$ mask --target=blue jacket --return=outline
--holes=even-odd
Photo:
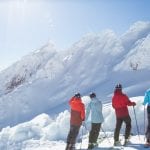
[[[102,112],[102,105],[101,101],[100,101],[96,98],[92,98],[90,102],[87,107],[86,112],[86,121],[88,118],[91,111],[91,122],[94,123],[102,123],[104,120]]]
[[[145,95],[143,105],[147,105],[146,104],[150,105],[150,89],[148,89],[145,93]]]

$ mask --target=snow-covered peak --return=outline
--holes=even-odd
[[[114,70],[128,70],[128,71],[132,69],[134,70],[145,69],[150,70],[150,34],[149,34],[144,38],[142,39],[137,41],[137,43],[136,43],[134,48],[129,51],[125,57],[126,58],[122,60],[122,62],[117,65]]]
[[[134,25],[134,32],[139,34],[134,35],[134,41],[125,46],[122,39],[119,37],[111,30],[106,30],[97,34],[93,33],[86,35],[68,49],[63,51],[58,51],[53,44],[49,43],[44,46],[37,51],[31,53],[5,70],[0,75],[0,117],[0,126],[3,127],[7,125],[14,125],[21,122],[26,121],[41,113],[49,113],[51,116],[62,111],[68,107],[67,102],[74,93],[79,92],[83,95],[87,95],[92,91],[96,92],[98,97],[103,101],[111,100],[111,95],[117,82],[121,83],[129,96],[137,96],[144,95],[145,90],[150,87],[149,72],[149,58],[150,54],[149,47],[150,49],[149,23],[139,23],[139,22]],[[126,34],[126,39],[130,39],[132,28]],[[138,59],[138,67],[135,72],[134,66],[135,68]]]
[[[0,73],[0,80],[1,78],[0,85],[1,83],[0,89],[1,91],[14,89],[16,87],[21,84],[25,82],[28,82],[35,79],[36,74],[40,69],[45,67],[46,66],[48,61],[55,57],[55,56],[57,53],[56,49],[52,43],[49,43],[47,44],[38,50],[35,51],[23,57],[18,61],[8,68],[4,70]],[[43,76],[46,76],[46,72],[45,75]],[[13,82],[15,83],[12,83]]]
[[[86,35],[80,40],[74,44],[71,48],[72,52],[73,51],[79,50],[78,51],[82,49],[85,51],[91,51],[89,52],[94,53],[99,50],[100,51],[102,52],[100,53],[111,54],[113,56],[123,51],[123,47],[122,47],[120,39],[119,39],[115,33],[111,30],[106,30],[97,34],[95,33],[91,33]]]
[[[42,53],[40,54],[45,53],[51,53],[56,51],[56,47],[54,42],[50,40],[49,40],[46,45],[43,46],[39,49],[33,52],[34,53],[40,53],[38,54]]]
[[[128,30],[122,35],[121,39],[123,44],[126,49],[132,48],[134,45],[134,43],[140,39],[141,39],[147,36],[150,32],[150,23],[149,21],[145,22],[141,21],[139,21],[137,22],[130,26],[132,27],[128,28],[130,29]]]

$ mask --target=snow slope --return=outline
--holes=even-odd
[[[82,95],[87,95],[90,91],[95,91],[100,99],[104,102],[111,100],[111,95],[113,91],[115,84],[119,82],[123,84],[124,90],[129,96],[143,96],[146,89],[150,87],[149,73],[150,43],[150,22],[137,22],[130,27],[121,37],[117,36],[112,30],[108,30],[97,33],[91,33],[86,35],[72,45],[68,50],[60,51],[50,42],[38,50],[26,56],[5,70],[1,71],[0,76],[0,128],[10,125],[13,126],[17,124],[31,119],[37,115],[43,113],[47,113],[52,117],[53,117],[68,108],[67,102],[72,95],[77,92],[81,92]],[[138,64],[136,70],[133,68]]]
[[[69,129],[69,124],[70,114],[67,109],[65,111],[60,113],[56,118],[52,118],[46,114],[42,114],[36,117],[30,121],[23,123],[13,127],[9,127],[3,128],[1,132],[0,133],[0,149],[7,150],[61,150],[65,149],[66,144],[65,143],[66,139]],[[143,127],[144,122],[143,118],[144,112],[144,108],[142,105],[143,97],[135,97],[131,98],[131,100],[136,102],[135,110],[139,129],[140,134],[140,138],[137,134],[137,130],[135,120],[135,118],[132,107],[129,107],[129,112],[131,116],[132,122],[132,131],[133,135],[130,140],[133,143],[124,148],[126,150],[137,150],[137,149],[141,150],[143,149],[144,139],[143,132],[144,134],[144,125]],[[99,140],[97,141],[101,141],[97,150],[105,150],[110,149],[111,146],[112,148],[113,142],[113,133],[115,125],[115,114],[110,102],[105,104],[103,104],[104,123],[102,125],[102,129],[100,133]],[[78,149],[82,148],[82,150],[86,149],[88,144],[88,135],[90,128],[90,118],[86,123],[86,128],[82,126],[78,137],[76,146]],[[89,101],[89,97],[85,96],[86,97],[81,97],[84,103],[86,107]],[[124,139],[123,136],[124,130],[123,126],[121,131],[121,135],[120,137],[122,144]],[[102,138],[107,136],[107,138],[102,139]],[[82,140],[82,145],[81,143]]]

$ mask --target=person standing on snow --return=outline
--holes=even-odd
[[[81,100],[81,96],[80,93],[75,94],[71,99],[70,98],[69,104],[71,108],[70,126],[70,130],[67,137],[67,145],[65,150],[75,150],[75,145],[77,136],[79,132],[80,126],[82,125],[82,121],[86,120],[85,119],[85,107]]]
[[[147,117],[148,123],[146,133],[146,142],[144,146],[145,147],[150,147],[150,89],[148,89],[145,93],[145,95],[143,105],[146,105],[147,103]]]
[[[125,138],[124,145],[126,145],[128,143],[131,129],[131,118],[130,118],[127,106],[135,106],[136,104],[135,102],[131,102],[128,97],[128,96],[122,93],[122,86],[121,84],[117,84],[115,88],[114,94],[112,98],[112,105],[115,110],[116,116],[116,125],[114,133],[114,146],[122,145],[121,144],[119,140],[119,136],[121,127],[123,122],[125,122],[126,126],[125,133]]]
[[[99,134],[99,130],[100,132],[101,125],[104,120],[102,112],[102,105],[101,101],[100,101],[96,98],[96,94],[95,93],[91,93],[90,96],[91,100],[87,107],[86,112],[86,121],[88,118],[91,111],[91,123],[92,125],[91,130],[89,136],[89,140],[88,149],[91,149],[95,147],[96,145],[97,147],[97,141]]]

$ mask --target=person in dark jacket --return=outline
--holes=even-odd
[[[97,141],[99,134],[102,122],[104,121],[104,118],[102,112],[102,105],[101,101],[98,100],[95,93],[91,93],[90,96],[91,101],[90,102],[87,107],[86,112],[86,121],[88,118],[91,111],[91,125],[92,123],[91,127],[92,125],[91,130],[89,136],[89,140],[88,149],[91,149],[95,147],[96,145],[97,147]]]
[[[112,100],[112,105],[115,110],[116,116],[116,125],[114,133],[114,146],[121,145],[120,141],[119,140],[119,136],[121,127],[123,122],[125,122],[126,126],[125,133],[125,138],[124,145],[128,143],[131,129],[131,120],[128,110],[127,106],[135,106],[136,104],[135,102],[131,102],[128,97],[128,96],[123,93],[122,92],[122,86],[121,84],[117,84],[115,88],[114,94]]]
[[[150,147],[150,89],[148,89],[145,93],[145,95],[143,105],[147,105],[147,117],[148,123],[146,133],[146,142],[144,146],[146,148]]]
[[[75,150],[75,145],[77,136],[79,132],[80,126],[82,125],[82,121],[86,120],[85,119],[85,107],[81,100],[81,96],[80,93],[75,94],[71,99],[70,98],[69,104],[71,108],[70,126],[70,130],[67,137],[67,145],[65,150]]]

